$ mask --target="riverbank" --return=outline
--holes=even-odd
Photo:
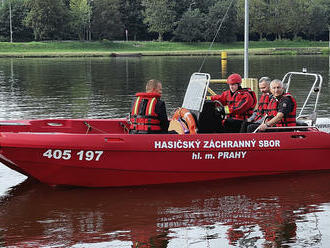
[[[173,42],[137,42],[131,41],[127,42],[121,41],[105,41],[88,42],[76,41],[63,41],[41,42],[10,43],[6,42],[0,42],[0,57],[82,57],[137,56],[183,56],[206,55],[219,55],[221,51],[225,51],[230,55],[243,55],[244,42],[224,43],[214,43],[211,49],[209,49],[210,42],[193,43]],[[329,54],[328,42],[294,41],[280,40],[282,41],[263,41],[259,42],[251,41],[249,44],[249,54],[254,55],[289,55],[312,54]]]

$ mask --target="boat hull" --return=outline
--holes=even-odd
[[[3,129],[0,133],[0,161],[9,167],[49,185],[68,185],[92,187],[124,186],[202,181],[236,177],[264,175],[306,171],[330,170],[328,155],[330,151],[330,134],[316,131],[245,134],[207,134],[185,135],[131,135],[125,133],[125,128],[119,131],[114,127],[123,126],[124,120],[105,120],[92,122],[93,131],[87,132],[83,129],[85,120],[73,120],[67,128],[54,126],[40,127],[36,128],[33,124],[22,131],[9,132],[10,129]]]

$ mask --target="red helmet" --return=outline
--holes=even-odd
[[[238,84],[242,82],[242,79],[240,75],[235,73],[236,74],[232,74],[228,77],[227,82],[227,84]]]

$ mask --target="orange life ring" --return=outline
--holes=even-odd
[[[195,134],[197,133],[197,129],[195,120],[193,116],[190,111],[184,108],[179,108],[174,114],[172,118],[172,120],[177,120],[182,119],[187,125],[189,130],[189,134]]]

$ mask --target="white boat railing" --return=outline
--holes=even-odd
[[[316,122],[317,116],[317,108],[320,94],[322,86],[323,81],[323,77],[319,74],[315,73],[299,72],[289,72],[283,77],[282,81],[285,86],[286,84],[286,92],[290,91],[289,90],[292,79],[292,76],[296,75],[301,76],[311,77],[315,79],[310,90],[302,107],[297,117],[298,121],[300,119],[309,120],[311,121],[311,125],[314,126]],[[306,108],[308,102],[312,95],[312,93],[316,93],[316,97],[314,105],[313,111],[311,114],[307,115],[303,115],[304,112]]]
[[[314,126],[290,126],[288,127],[267,127],[267,130],[304,130],[308,129],[319,130]]]
[[[0,122],[0,126],[24,126],[29,124],[17,122]]]

